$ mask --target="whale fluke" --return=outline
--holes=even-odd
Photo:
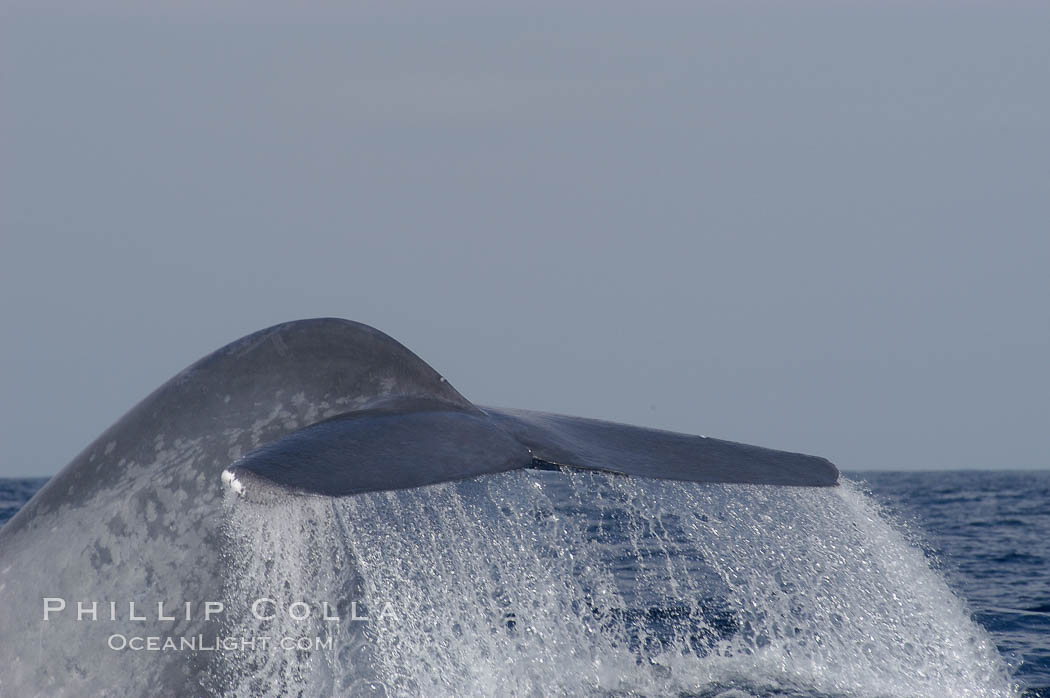
[[[405,489],[525,468],[584,468],[639,477],[708,482],[827,486],[837,483],[837,469],[824,459],[700,437],[586,419],[473,405],[432,368],[393,338],[363,324],[335,319],[313,319],[277,325],[235,341],[190,366],[149,395],[59,471],[0,531],[0,695],[63,697],[102,695],[198,697],[233,694],[227,653],[209,650],[228,630],[223,618],[207,616],[211,602],[238,597],[240,578],[231,565],[242,544],[230,535],[230,516],[268,513],[240,503],[276,501],[282,511],[314,508],[312,497],[349,498],[341,505],[354,505],[359,492]],[[198,637],[197,649],[161,652],[113,651],[107,637]],[[146,620],[127,614],[102,620],[117,601],[162,605]],[[339,589],[348,590],[356,578],[349,567]],[[82,603],[93,617],[97,603],[98,623],[80,618]],[[48,617],[47,609],[61,602],[69,607]],[[305,497],[285,509],[293,493]],[[335,502],[321,502],[319,509],[335,509]]]
[[[438,377],[421,386],[418,381],[405,382],[412,389],[404,394],[356,395],[360,407],[291,433],[245,456],[225,471],[225,480],[240,493],[258,497],[264,492],[282,491],[329,496],[346,496],[364,492],[408,488],[528,467],[563,467],[596,470],[642,477],[700,482],[745,483],[790,486],[831,486],[837,483],[838,471],[827,459],[715,439],[582,418],[528,411],[474,406]],[[303,321],[314,324],[314,344],[375,363],[370,370],[389,371],[392,361],[381,351],[375,351],[373,334],[367,335],[371,351],[361,352],[332,336],[328,321]],[[390,340],[398,351],[396,365],[412,365],[418,373],[437,376],[420,358],[401,355],[407,350]]]
[[[566,466],[644,477],[684,481],[809,486],[834,486],[838,480],[838,470],[832,463],[821,457],[771,449],[718,439],[591,419],[515,409],[498,409],[485,407],[485,411],[529,448],[535,460]]]
[[[398,410],[368,410],[331,419],[295,432],[250,454],[224,473],[226,478],[239,494],[250,493],[257,499],[256,488],[261,486],[264,494],[270,492],[268,485],[296,492],[340,497],[371,491],[404,489],[521,468],[531,464],[532,458],[528,448],[483,415],[454,409],[440,403],[417,403]]]

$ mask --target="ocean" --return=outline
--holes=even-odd
[[[977,621],[989,631],[1028,698],[1050,698],[1050,471],[952,471],[948,472],[880,472],[846,473],[847,478],[861,482],[900,524],[907,538],[921,549],[958,595],[966,600]]]
[[[523,679],[551,687],[552,694],[576,692],[561,678],[593,670],[593,657],[574,665],[580,639],[615,624],[627,639],[622,662],[643,655],[657,670],[643,684],[600,695],[662,695],[659,685],[681,697],[810,696],[980,695],[982,665],[997,666],[979,646],[971,657],[940,657],[940,635],[955,642],[974,620],[983,629],[957,646],[978,645],[986,630],[1009,677],[986,694],[1050,698],[1050,471],[846,472],[850,485],[836,498],[815,490],[664,483],[637,486],[602,475],[518,471],[481,488],[471,483],[439,486],[424,498],[418,494],[355,497],[336,516],[342,534],[355,541],[354,555],[376,570],[370,583],[401,608],[442,602],[466,620],[471,613],[469,595],[480,589],[487,600],[504,598],[507,609],[498,632],[450,633],[441,655],[406,634],[382,651],[402,656],[403,693],[454,693],[457,679],[477,687],[489,679],[497,692]],[[544,574],[557,582],[602,563],[614,571],[609,580],[630,608],[597,611],[603,578],[590,573],[582,588],[551,599]],[[8,519],[45,483],[45,479],[0,479],[0,525]],[[269,541],[280,549],[325,544],[296,530],[272,530]],[[375,550],[400,550],[403,558],[423,563],[415,572],[367,558]],[[523,678],[512,661],[495,666],[481,658],[518,651],[533,673]],[[416,539],[419,518],[438,525],[430,543]],[[691,684],[659,684],[660,673],[686,672]],[[482,521],[488,511],[516,525],[497,529]],[[255,518],[238,523],[252,536],[268,524]],[[403,523],[381,531],[361,523],[376,519]],[[575,538],[573,556],[556,549],[561,537]],[[410,576],[445,566],[439,581]],[[829,589],[799,588],[817,574]],[[535,551],[533,561],[512,557],[514,549]],[[529,643],[523,628],[543,636],[546,644]],[[565,614],[579,616],[580,628],[565,628]],[[691,655],[686,670],[667,653]],[[706,596],[694,605],[677,603],[675,597]],[[487,652],[478,653],[478,636],[488,633]],[[510,573],[530,575],[532,581],[506,579]],[[914,598],[901,581],[915,578]],[[489,566],[505,578],[486,581]],[[734,661],[752,653],[763,661]],[[583,502],[593,492],[602,503]],[[539,491],[533,502],[521,493]],[[315,569],[304,582],[317,581]]]

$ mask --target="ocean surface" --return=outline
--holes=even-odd
[[[851,485],[834,497],[818,490],[655,483],[639,486],[623,478],[519,471],[483,484],[442,485],[425,495],[361,496],[335,512],[340,535],[354,542],[353,555],[372,569],[371,585],[399,607],[461,603],[441,656],[414,642],[417,632],[395,635],[382,652],[401,657],[402,692],[428,694],[430,678],[506,688],[516,680],[552,687],[554,693],[575,693],[561,677],[590,672],[594,657],[573,666],[571,657],[585,650],[620,654],[627,665],[644,655],[652,672],[639,689],[628,684],[600,695],[805,696],[983,695],[981,667],[997,665],[979,645],[986,630],[1017,690],[990,689],[987,694],[1050,698],[1050,472],[847,472]],[[248,518],[238,523],[249,536],[262,530],[275,556],[289,558],[308,546],[330,544],[294,522],[314,522],[297,511],[268,533],[266,519]],[[0,480],[0,524],[12,517],[46,479]],[[490,617],[474,618],[482,632],[462,632],[473,610],[469,596],[478,588],[507,607],[498,633],[489,632]],[[615,626],[627,642],[583,649],[578,639]],[[422,561],[418,569],[390,565],[369,551],[401,549],[396,559]],[[604,583],[630,608],[600,608]],[[551,583],[579,578],[585,569],[582,586],[551,597]],[[492,568],[506,577],[528,575],[532,581],[508,586],[501,580],[483,579]],[[437,535],[422,539],[416,531],[420,519],[430,520]],[[485,663],[508,652],[521,653],[521,662]],[[684,670],[687,688],[660,678]],[[525,676],[515,673],[522,663],[550,673]],[[360,523],[379,519],[393,522],[382,529]],[[589,572],[600,565],[613,570],[609,578]],[[814,578],[824,579],[826,588],[804,588]],[[695,598],[709,590],[699,602],[680,604],[675,598]],[[311,568],[302,583],[315,583],[318,571]],[[548,545],[561,539],[574,555]],[[446,569],[435,583],[425,570]],[[533,629],[547,644],[528,641]],[[565,618],[572,615],[579,628],[567,627]],[[971,619],[984,628],[973,636]],[[690,663],[678,666],[684,651]]]
[[[1028,697],[1050,698],[1050,471],[955,471],[947,472],[855,472],[846,474],[851,480],[858,481],[900,522],[908,539],[922,549],[953,590],[967,602],[977,621],[989,631]]]

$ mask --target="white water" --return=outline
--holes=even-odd
[[[596,473],[517,472],[407,491],[361,495],[340,500],[294,497],[275,504],[254,504],[231,498],[231,599],[343,603],[336,621],[288,619],[260,622],[245,613],[230,633],[333,637],[332,648],[300,652],[267,650],[229,655],[223,691],[238,696],[297,695],[548,696],[552,695],[853,696],[1014,696],[1006,671],[988,635],[971,620],[965,606],[867,498],[847,484],[829,489],[700,484],[632,479]],[[370,621],[350,621],[350,600]]]

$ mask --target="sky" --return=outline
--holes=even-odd
[[[822,455],[846,469],[1050,468],[1050,3],[968,2],[438,3],[96,2],[0,1],[0,476],[52,475],[145,395],[196,359],[251,331],[296,318],[334,316],[370,323],[407,345],[474,402],[595,417]]]

